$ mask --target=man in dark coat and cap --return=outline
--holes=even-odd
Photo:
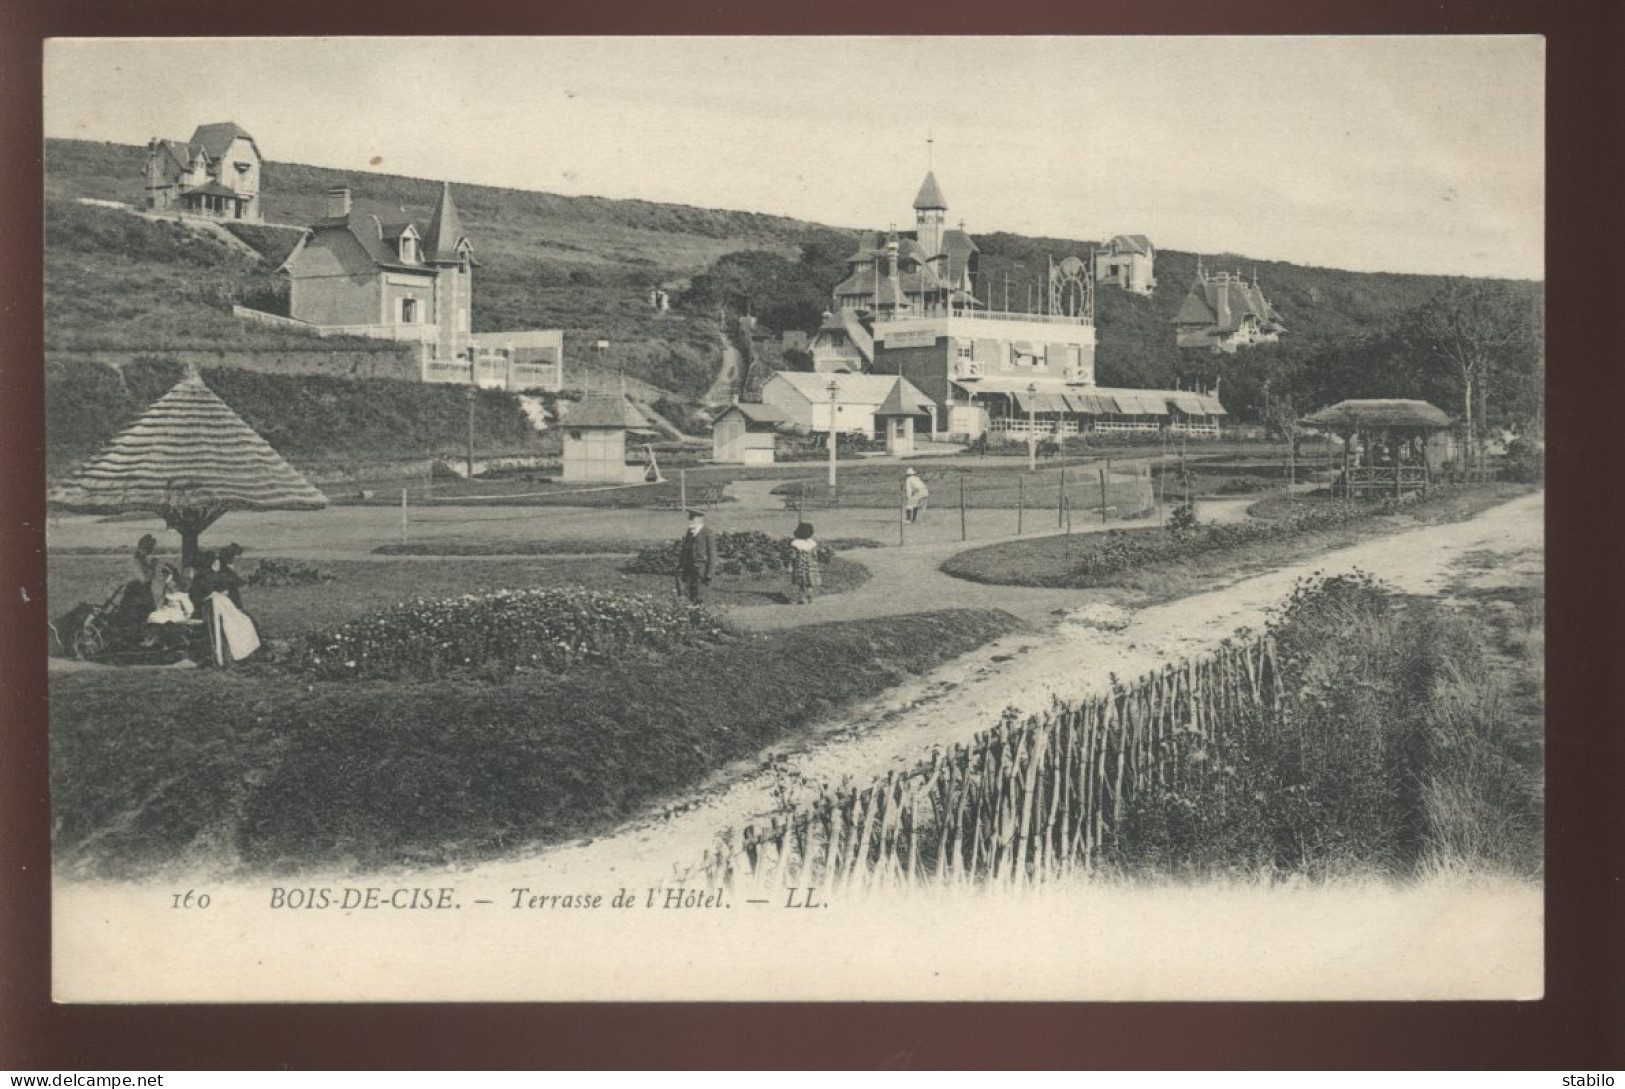
[[[687,531],[679,543],[679,552],[677,570],[677,592],[691,602],[698,603],[702,600],[703,587],[711,583],[715,552],[712,536],[705,524],[703,514],[697,510],[689,510]]]

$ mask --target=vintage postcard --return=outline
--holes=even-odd
[[[825,1000],[1533,999],[1543,995],[1545,48],[1539,37],[1095,38],[618,38],[52,39],[44,62],[45,308],[54,998],[62,1002]]]

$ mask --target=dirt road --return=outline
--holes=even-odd
[[[849,777],[857,783],[922,759],[932,746],[963,742],[995,722],[1005,707],[1037,711],[1056,697],[1071,699],[1106,690],[1113,675],[1126,678],[1207,649],[1243,627],[1258,627],[1301,576],[1362,568],[1406,593],[1435,593],[1460,572],[1458,561],[1471,552],[1494,552],[1517,564],[1539,564],[1543,546],[1543,492],[1488,510],[1468,522],[1425,527],[1358,544],[1211,592],[1131,612],[1091,604],[1069,612],[1050,631],[1006,638],[893,690],[796,743],[721,770],[704,788],[677,802],[683,811],[630,823],[611,837],[559,847],[525,859],[478,866],[469,877],[494,884],[613,880],[648,883],[672,877],[674,865],[695,862],[723,827],[741,828],[772,808],[775,791]]]

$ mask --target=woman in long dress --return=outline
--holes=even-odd
[[[255,623],[240,607],[240,592],[241,580],[231,565],[241,550],[240,546],[232,545],[210,556],[205,581],[208,592],[205,613],[209,626],[211,656],[215,664],[222,667],[249,657],[260,648],[261,642]]]

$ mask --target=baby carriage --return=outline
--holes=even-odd
[[[120,585],[100,606],[81,602],[50,628],[61,650],[78,660],[127,665],[170,665],[187,658],[200,662],[207,654],[208,626],[200,620],[147,626],[146,620],[152,611],[151,593],[146,584],[136,579]]]

